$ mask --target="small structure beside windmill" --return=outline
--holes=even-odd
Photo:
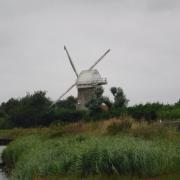
[[[78,110],[87,110],[86,105],[88,102],[94,95],[96,88],[97,88],[103,85],[107,84],[107,82],[106,78],[102,78],[98,70],[94,69],[93,69],[106,55],[106,54],[110,52],[110,49],[105,52],[88,70],[84,70],[82,71],[78,74],[76,69],[71,58],[69,53],[66,47],[64,45],[64,49],[66,52],[71,65],[76,75],[77,79],[75,83],[66,91],[58,98],[58,100],[53,103],[52,106],[54,105],[66,95],[73,87],[77,86],[78,93],[77,102],[77,106],[76,106]]]

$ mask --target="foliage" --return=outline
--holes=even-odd
[[[145,120],[149,122],[155,121],[158,119],[166,120],[164,119],[180,119],[180,99],[175,104],[171,105],[167,105],[158,103],[154,103],[138,104],[127,108],[128,100],[121,87],[112,87],[111,92],[114,97],[114,102],[111,102],[108,97],[103,96],[104,89],[101,86],[96,88],[94,96],[90,100],[86,105],[89,110],[88,112],[80,111],[76,111],[76,105],[77,99],[70,95],[67,99],[59,101],[53,109],[49,109],[51,102],[46,96],[46,92],[42,91],[38,91],[33,94],[28,94],[24,97],[15,99],[16,98],[12,98],[5,102],[0,105],[0,129],[6,129],[16,127],[33,127],[48,126],[53,123],[55,124],[64,123],[76,122],[84,120],[92,120],[109,119],[114,117],[118,117],[126,115],[138,120]]]
[[[113,87],[110,89],[112,94],[113,94],[114,98],[114,106],[117,108],[123,108],[127,106],[129,100],[127,99],[122,88],[118,87],[119,88]]]
[[[102,97],[102,96],[104,92],[104,90],[101,86],[96,88],[95,93],[96,98],[98,98]]]
[[[12,114],[14,110],[19,104],[19,99],[15,99],[13,98],[9,99],[5,104],[5,102],[1,104],[0,110],[1,108],[1,113],[3,113],[8,115]]]
[[[176,107],[172,109],[173,108],[169,109],[164,109],[162,108],[158,113],[158,117],[163,120],[173,120],[180,119],[180,107],[176,106],[178,107]]]
[[[140,120],[144,119],[145,120],[149,121],[156,120],[157,118],[157,114],[158,110],[160,110],[163,106],[162,104],[156,103],[147,103],[144,105],[142,104],[136,105],[132,107],[128,107],[128,114],[132,116],[134,118]]]
[[[43,125],[47,125],[50,123],[49,120],[50,119],[46,119],[46,115],[49,109],[49,107],[51,103],[49,99],[45,97],[46,93],[47,92],[42,91],[38,91],[33,94],[28,94],[24,97],[20,99],[11,99],[6,103],[2,103],[2,104],[0,109],[8,116],[8,120],[16,127],[31,127]]]
[[[53,120],[56,121],[64,123],[76,122],[84,120],[85,116],[86,116],[86,112],[84,111],[79,111],[68,109],[64,109],[58,108],[60,109],[55,109],[53,113]]]
[[[76,107],[77,99],[75,97],[71,96],[68,97],[64,100],[62,100],[58,101],[56,105],[58,108],[67,109],[74,109],[75,111]]]
[[[146,141],[139,138],[128,137],[124,136],[120,137],[116,136],[92,137],[85,135],[61,137],[62,138],[46,139],[36,135],[28,137],[26,137],[16,140],[5,149],[3,156],[3,160],[13,163],[14,167],[13,171],[11,175],[13,180],[29,180],[36,176],[51,176],[72,175],[76,175],[80,179],[84,177],[99,174],[104,174],[109,175],[113,174],[122,175],[153,176],[175,172],[179,172],[180,168],[179,142],[173,142],[162,140]]]
[[[13,127],[12,123],[9,121],[10,120],[4,117],[0,117],[0,129],[9,129]]]
[[[95,94],[86,105],[89,110],[90,110],[91,114],[93,113],[98,114],[96,113],[102,112],[101,104],[102,106],[103,102],[105,104],[109,107],[111,107],[112,103],[110,101],[108,97],[103,97],[103,93],[104,91],[102,87],[98,87],[97,89],[96,87]]]
[[[102,98],[92,97],[88,103],[86,105],[89,110],[94,113],[98,112],[102,112],[101,111]]]
[[[180,98],[175,104],[175,106],[180,107]]]
[[[94,120],[92,121],[94,121],[106,119],[110,119],[112,117],[110,111],[101,111],[99,112],[90,112],[86,114],[86,116],[85,120],[88,121]]]
[[[127,108],[116,108],[114,107],[110,109],[109,113],[110,113],[112,118],[114,117],[118,117],[116,118],[128,115],[127,110]]]

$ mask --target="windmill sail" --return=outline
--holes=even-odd
[[[54,101],[50,107],[54,106],[57,102],[63,98],[74,86],[76,86],[77,83],[74,84],[63,93],[55,102]]]
[[[71,65],[78,79],[78,74],[75,67],[73,62],[67,49],[65,45],[64,48],[64,49],[66,52]]]
[[[110,51],[110,49],[108,49],[95,63],[88,69],[91,70],[104,58]]]

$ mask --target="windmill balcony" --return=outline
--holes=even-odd
[[[78,81],[77,85],[79,89],[80,88],[90,88],[95,86],[107,84],[107,79],[105,78],[99,78],[101,79],[97,79],[92,81],[85,81],[87,82],[82,81]]]

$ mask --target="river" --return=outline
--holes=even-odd
[[[0,167],[0,180],[8,180],[7,176],[6,175]],[[6,147],[7,146],[1,146],[0,144],[0,165],[2,162],[1,156],[3,151]]]

